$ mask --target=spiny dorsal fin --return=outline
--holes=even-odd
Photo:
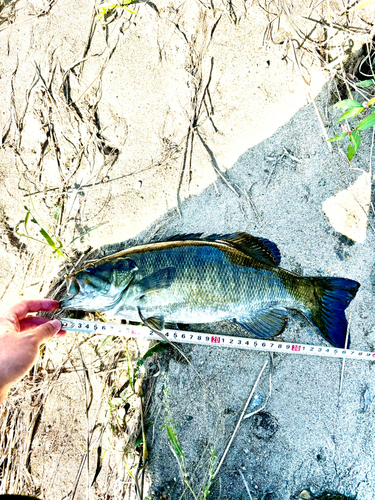
[[[222,237],[221,239],[228,243],[239,250],[268,264],[279,266],[281,259],[280,252],[276,244],[266,239],[252,236],[246,233],[235,233],[235,234]]]

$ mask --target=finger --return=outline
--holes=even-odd
[[[56,337],[64,337],[67,333],[67,331],[63,330],[61,330],[56,333]]]
[[[36,338],[39,344],[47,340],[52,337],[58,332],[61,330],[61,322],[55,319],[36,327],[32,330],[32,333]]]
[[[30,316],[31,317],[27,317],[19,322],[20,327],[20,331],[22,332],[26,330],[34,329],[34,328],[50,321],[50,319],[42,317],[38,317]]]
[[[54,310],[58,308],[58,302],[54,300],[48,299],[41,299],[39,300],[25,300],[17,304],[4,313],[3,317],[15,324],[19,321],[25,318],[28,313],[34,312],[45,311],[49,311]]]

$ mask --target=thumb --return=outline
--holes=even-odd
[[[60,321],[55,319],[47,322],[33,329],[33,335],[37,338],[39,343],[40,343],[47,340],[52,337],[61,329],[61,325]]]

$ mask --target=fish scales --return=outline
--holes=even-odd
[[[141,320],[153,329],[162,330],[165,323],[207,323],[224,320],[231,320],[239,324],[250,333],[261,338],[269,338],[281,332],[285,326],[290,310],[298,310],[316,327],[326,340],[337,347],[344,347],[347,325],[345,310],[361,285],[355,281],[343,278],[301,277],[279,267],[280,253],[275,244],[267,240],[242,233],[231,235],[202,238],[185,236],[178,239],[134,247],[104,258],[68,277],[71,295],[61,302],[61,306],[71,309],[96,310],[133,321]]]
[[[130,251],[127,255],[132,258],[142,272],[138,275],[140,279],[150,274],[156,269],[175,267],[176,274],[171,286],[154,294],[150,293],[143,305],[142,312],[151,316],[158,314],[163,314],[166,321],[203,323],[233,318],[233,314],[241,317],[250,313],[252,309],[257,310],[261,306],[271,306],[281,302],[286,306],[292,306],[294,300],[286,290],[278,276],[274,276],[271,270],[257,269],[257,263],[254,259],[239,252],[235,259],[225,252],[226,248],[212,246],[198,245],[192,243],[181,247],[156,250],[146,253],[134,253]],[[115,313],[129,317],[131,313],[120,303]]]

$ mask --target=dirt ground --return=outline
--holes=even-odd
[[[349,165],[343,143],[328,144],[326,139],[341,132],[335,122],[341,113],[331,105],[347,96],[357,79],[360,62],[374,35],[372,6],[356,11],[345,2],[193,1],[160,0],[129,5],[136,14],[112,6],[99,21],[100,4],[89,0],[0,0],[0,211],[0,310],[21,299],[47,296],[61,298],[65,292],[63,274],[85,261],[134,245],[184,233],[226,234],[241,230],[276,242],[282,254],[282,267],[303,275],[338,276],[359,280],[362,288],[348,310],[353,349],[374,350],[374,219],[372,207],[372,130],[364,131],[360,150]],[[136,387],[129,383],[129,373],[149,347],[148,343],[69,334],[68,339],[48,342],[38,366],[13,391],[0,410],[0,493],[33,493],[44,499],[123,498],[175,499],[188,498],[283,500],[317,497],[327,490],[361,500],[374,499],[374,365],[370,362],[346,362],[341,395],[339,391],[342,363],[337,360],[286,356],[204,347],[181,347],[189,362],[171,348],[146,360]],[[210,481],[265,359],[270,361],[256,391],[257,401],[267,405],[255,415],[243,421],[217,477]],[[324,342],[300,315],[294,314],[282,340],[320,345]],[[143,473],[139,439],[143,413],[149,456]],[[168,424],[174,429],[184,454],[182,461],[168,438]],[[224,324],[209,326],[211,332],[244,334],[241,329]]]

